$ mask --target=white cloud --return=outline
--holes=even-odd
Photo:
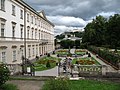
[[[57,25],[62,25],[76,27],[83,27],[87,24],[86,23],[82,18],[78,18],[69,16],[47,16],[50,21],[51,21]]]

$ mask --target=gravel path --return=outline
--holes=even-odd
[[[44,81],[35,81],[21,80],[10,80],[12,81],[8,81],[7,83],[11,83],[15,85],[17,85],[18,89],[21,90],[41,90],[42,87],[44,83]]]

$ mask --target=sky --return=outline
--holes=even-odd
[[[23,0],[27,3],[37,11],[40,12],[38,11],[44,10],[46,15],[49,21],[50,20],[55,26],[55,35],[61,34],[62,33],[66,31],[70,31],[74,29],[81,29],[83,28],[96,17],[96,16],[101,15],[107,18],[112,15],[117,14],[115,13],[120,14],[120,0]]]

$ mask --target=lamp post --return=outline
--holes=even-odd
[[[58,60],[58,76],[60,76],[60,60]],[[57,54],[58,59],[59,58],[59,54]]]

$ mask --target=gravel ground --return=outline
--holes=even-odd
[[[44,83],[44,81],[32,81],[28,80],[30,81],[26,80],[10,80],[12,81],[8,81],[7,83],[11,83],[12,84],[17,85],[19,90],[41,90],[42,87]]]

